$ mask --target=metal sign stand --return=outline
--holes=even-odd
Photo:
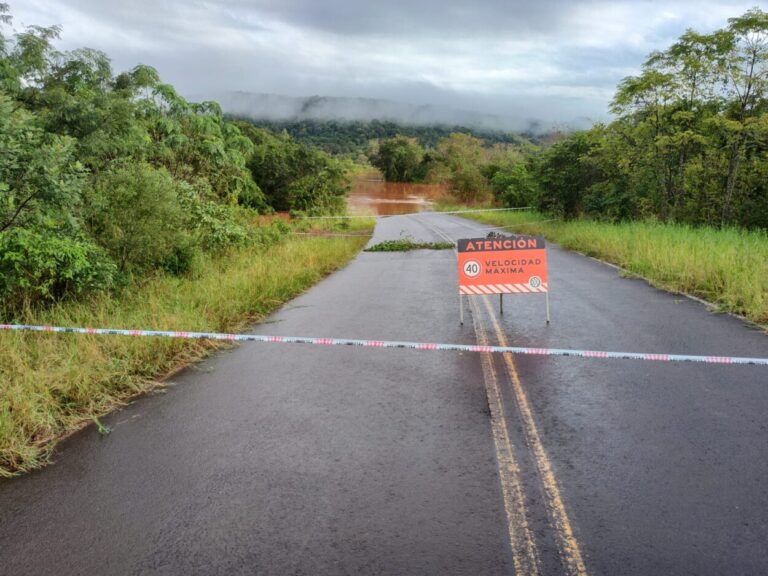
[[[546,314],[546,324],[549,325],[550,323],[550,313],[549,294],[549,290],[545,291]],[[463,295],[459,293],[460,324],[460,325],[464,326],[463,298]],[[503,294],[499,294],[499,303],[500,315],[503,316]]]

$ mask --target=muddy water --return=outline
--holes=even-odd
[[[444,195],[446,190],[445,185],[385,182],[378,172],[359,174],[352,182],[352,189],[347,198],[348,212],[355,215],[393,215],[431,210],[435,201]]]

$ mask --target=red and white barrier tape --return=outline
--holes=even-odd
[[[371,233],[356,233],[352,234],[336,233],[317,233],[297,232],[293,232],[294,235],[315,238],[342,237],[371,237]]]
[[[205,339],[231,341],[245,341],[269,343],[282,343],[353,346],[379,348],[395,348],[437,351],[451,351],[481,353],[508,353],[525,355],[577,357],[607,359],[627,359],[668,362],[691,362],[707,364],[751,365],[768,366],[768,358],[733,357],[729,356],[706,356],[671,354],[595,351],[586,350],[473,345],[392,341],[284,336],[220,333],[139,330],[46,326],[38,325],[0,324],[0,330],[84,334],[113,335],[143,337],[160,337],[190,339]]]
[[[533,207],[505,207],[503,208],[474,209],[451,211],[431,211],[411,212],[398,214],[380,215],[343,215],[321,216],[306,216],[298,217],[297,219],[315,220],[334,219],[351,219],[355,218],[374,219],[378,219],[389,218],[397,216],[449,215],[484,212],[517,211],[531,210]]]

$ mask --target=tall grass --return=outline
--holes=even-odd
[[[509,230],[520,233],[542,235],[565,248],[575,250],[616,264],[632,273],[645,277],[655,285],[666,290],[696,295],[718,306],[720,310],[737,313],[764,326],[768,325],[768,234],[764,231],[748,231],[740,229],[721,229],[649,222],[633,222],[614,224],[583,220],[567,222],[559,221],[547,221],[549,217],[533,212],[491,212],[466,215],[478,221],[493,225],[512,226]]]
[[[330,234],[370,234],[376,223],[375,217],[364,215],[356,215],[352,216],[314,219],[298,217],[293,223],[293,230],[297,232],[305,232],[321,234],[325,233]]]
[[[90,336],[62,334],[0,332],[0,477],[35,468],[44,462],[55,440],[63,434],[108,411],[117,403],[155,386],[158,377],[185,363],[203,356],[222,343],[167,339]],[[42,311],[28,311],[20,320],[28,323],[41,324],[198,331],[232,331],[241,329],[264,316],[352,258],[366,242],[367,238],[292,238],[266,251],[256,252],[252,249],[241,249],[203,263],[194,278],[158,277],[118,296],[105,295],[88,302],[68,303]]]

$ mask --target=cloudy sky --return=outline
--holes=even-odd
[[[706,32],[724,26],[728,17],[740,15],[757,1],[717,0],[636,0],[607,2],[596,0],[76,0],[4,0],[10,3],[16,29],[29,24],[62,24],[61,50],[85,46],[108,52],[118,72],[141,62],[157,67],[163,78],[189,97],[209,96],[233,90],[304,96],[312,95],[376,97],[417,104],[429,104],[559,123],[605,118],[615,85],[622,77],[636,73],[648,52],[671,44],[687,27]]]

